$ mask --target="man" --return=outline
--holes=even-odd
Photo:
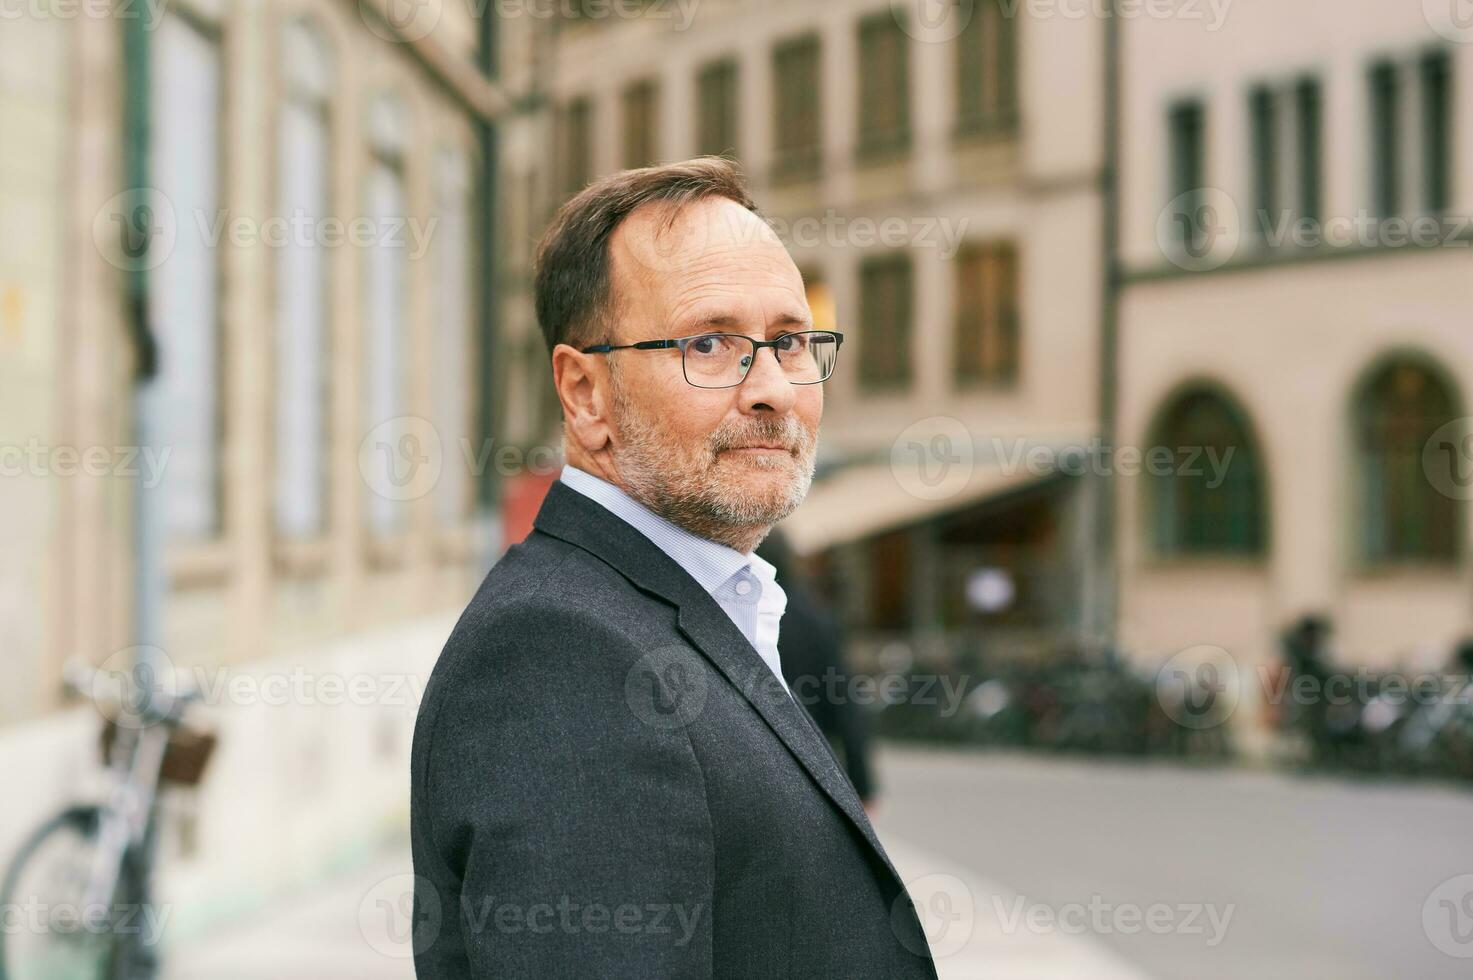
[[[422,980],[470,978],[935,978],[916,911],[830,750],[781,680],[776,638],[785,600],[769,565],[752,554],[769,529],[799,505],[811,481],[824,380],[833,369],[842,337],[814,331],[800,275],[727,162],[704,158],[676,165],[619,173],[589,186],[559,210],[538,251],[535,300],[563,413],[567,466],[545,500],[531,535],[492,570],[456,626],[427,687],[415,731],[412,782],[416,968]]]

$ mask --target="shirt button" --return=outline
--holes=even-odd
[[[735,586],[735,590],[738,595],[744,596],[751,592],[752,587],[752,583],[745,579],[740,579]]]

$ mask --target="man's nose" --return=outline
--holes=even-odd
[[[795,391],[787,376],[786,372],[777,359],[775,348],[756,349],[755,358],[739,390],[740,407],[743,412],[772,411],[780,415],[792,410],[795,399]]]

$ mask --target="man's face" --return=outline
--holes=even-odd
[[[747,539],[738,529],[772,526],[798,506],[811,483],[823,399],[822,384],[793,385],[769,348],[760,350],[740,386],[725,388],[699,388],[686,382],[679,349],[615,352],[609,355],[614,398],[614,432],[611,455],[623,488],[642,503],[695,533],[730,543]],[[727,198],[710,198],[686,206],[667,228],[668,212],[649,206],[628,217],[611,240],[611,277],[615,298],[613,343],[684,337],[713,332],[742,334],[764,340],[813,327],[801,276],[779,240],[761,219]]]

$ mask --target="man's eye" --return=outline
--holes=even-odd
[[[806,338],[800,335],[785,335],[778,338],[779,350],[783,352],[792,352],[800,350],[806,345]]]
[[[696,353],[705,355],[715,353],[722,349],[724,343],[723,338],[716,336],[707,336],[698,338],[689,345]]]

